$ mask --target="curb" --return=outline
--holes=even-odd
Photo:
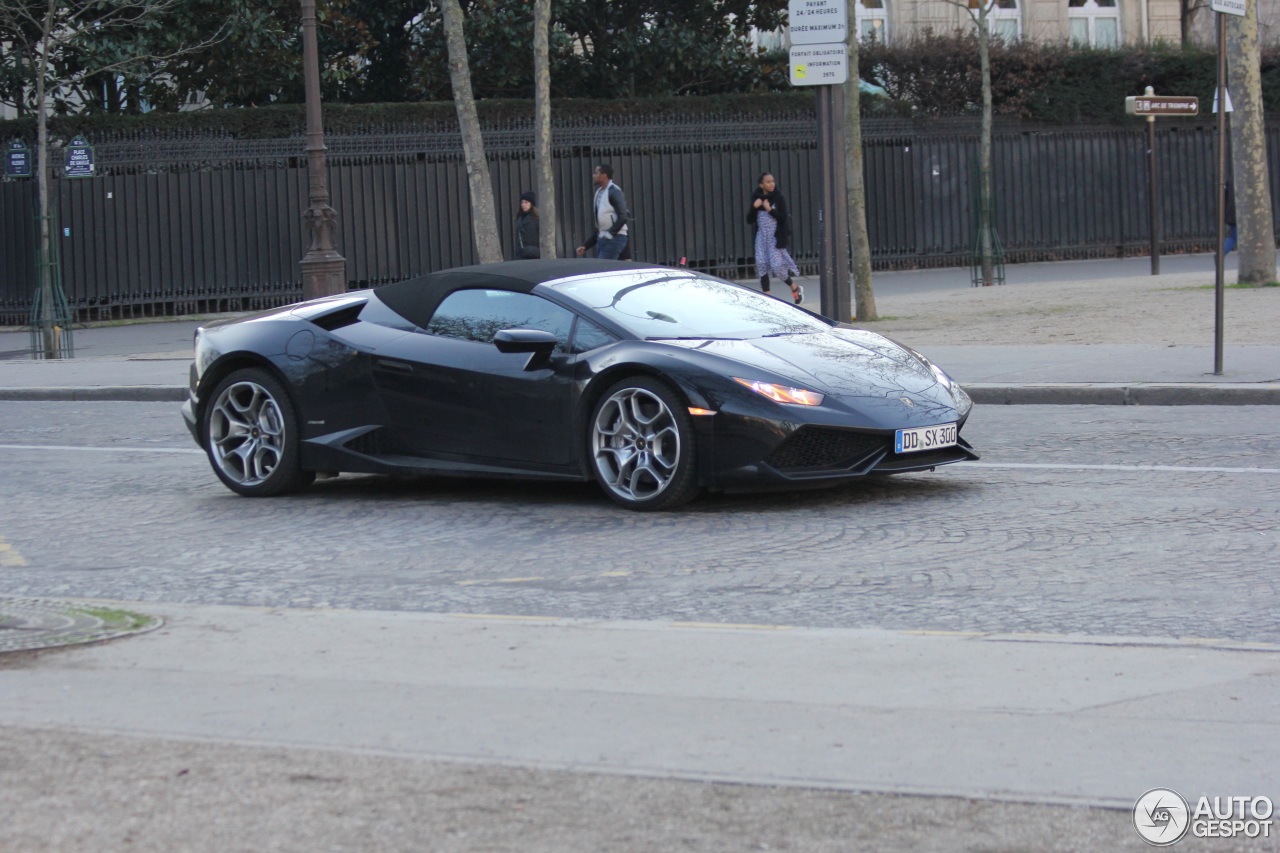
[[[1068,405],[1280,405],[1280,383],[1041,383],[1010,385],[988,384],[961,385],[975,403],[987,404]]]
[[[55,387],[0,388],[0,401],[113,401],[136,402],[181,402],[187,398],[187,388],[182,386],[65,386]]]
[[[1160,406],[1191,405],[1280,405],[1280,383],[1050,383],[1006,385],[982,383],[961,385],[975,403],[1014,405],[1137,405]],[[58,387],[0,388],[0,401],[111,401],[134,402],[181,402],[187,399],[188,392],[185,386],[66,386]]]

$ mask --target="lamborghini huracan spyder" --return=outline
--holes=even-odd
[[[523,261],[453,269],[368,290],[314,300],[198,329],[185,421],[223,483],[242,496],[278,495],[304,488],[320,472],[408,473],[557,480],[595,480],[619,505],[638,510],[672,509],[702,490],[747,490],[831,484],[869,475],[918,471],[978,457],[961,436],[972,402],[948,375],[912,349],[733,283],[691,271],[623,262],[571,260]]]

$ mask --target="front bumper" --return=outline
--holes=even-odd
[[[190,366],[188,396],[186,401],[182,404],[181,411],[185,424],[197,445],[203,446],[199,413],[199,398],[197,393],[198,379],[195,362]]]
[[[714,416],[715,424],[706,424],[700,438],[711,451],[712,462],[704,472],[705,486],[741,490],[787,486],[832,484],[879,474],[892,474],[931,470],[937,466],[980,459],[979,455],[962,436],[954,447],[906,454],[894,453],[894,430],[853,428],[819,424],[790,424],[738,417],[723,411]]]

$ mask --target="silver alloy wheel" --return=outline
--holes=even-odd
[[[278,403],[265,388],[255,382],[241,381],[228,386],[214,402],[209,420],[208,439],[210,455],[226,477],[243,486],[253,486],[263,483],[274,472],[281,461],[285,442],[285,421]]]
[[[594,462],[602,482],[619,497],[629,501],[644,501],[655,497],[664,491],[675,477],[681,456],[680,432],[673,413],[662,399],[649,390],[629,386],[614,393],[599,409],[593,426],[592,443]]]

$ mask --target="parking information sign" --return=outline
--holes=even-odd
[[[793,45],[812,44],[830,44],[847,41],[848,35],[847,6],[846,0],[788,0],[790,40]]]
[[[843,43],[837,44],[818,44],[793,46],[790,51],[790,81],[794,86],[813,85],[841,85],[848,80],[848,47]]]
[[[5,166],[5,175],[9,177],[32,177],[32,161],[29,149],[18,140],[11,140],[6,151]]]
[[[76,136],[66,150],[66,158],[64,175],[69,178],[94,177],[94,154],[93,149],[83,137]]]
[[[1247,0],[1211,0],[1210,7],[1213,11],[1228,14],[1239,16],[1245,16],[1247,13]]]

